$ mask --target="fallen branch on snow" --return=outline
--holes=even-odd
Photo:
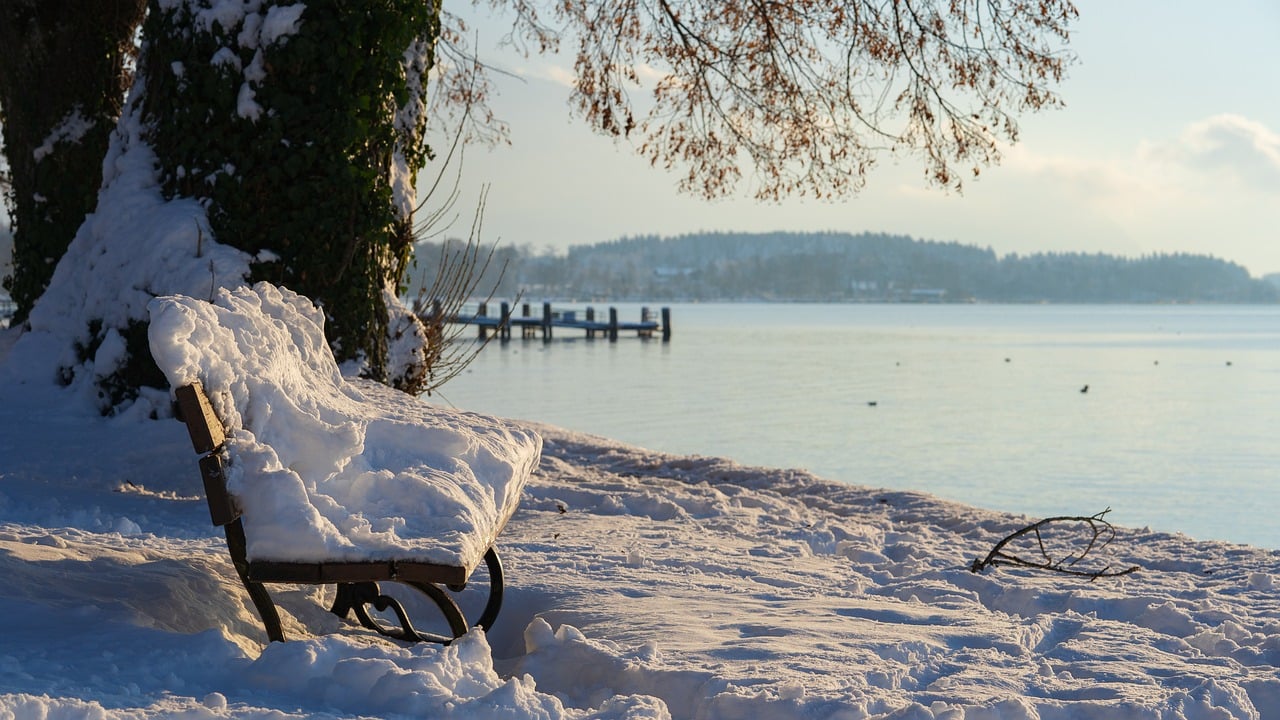
[[[975,559],[970,568],[971,572],[978,573],[989,567],[1003,565],[1034,568],[1096,580],[1102,577],[1114,577],[1128,574],[1139,570],[1139,566],[1133,566],[1120,570],[1112,570],[1110,564],[1099,570],[1087,570],[1076,568],[1077,563],[1094,551],[1106,547],[1115,537],[1115,528],[1103,517],[1112,510],[1108,508],[1092,516],[1063,516],[1046,518],[1025,527],[1009,535],[996,544],[984,559]],[[1044,531],[1049,525],[1075,524],[1083,526],[1087,538],[1079,552],[1069,552],[1058,560],[1054,558],[1046,541]],[[1033,535],[1035,539],[1034,552],[1029,559],[1006,549],[1013,541],[1028,535]]]

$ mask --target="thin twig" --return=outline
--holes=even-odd
[[[482,189],[467,241],[461,249],[455,251],[448,240],[441,246],[440,259],[433,282],[422,287],[413,303],[413,311],[426,327],[428,340],[427,353],[428,380],[423,391],[429,395],[462,372],[487,345],[494,335],[488,335],[480,342],[464,343],[459,340],[466,326],[453,322],[461,313],[465,304],[472,298],[492,261],[497,247],[496,242],[490,246],[482,259],[480,239],[488,187]],[[494,284],[483,301],[487,303],[492,300],[506,273],[508,264],[504,261]]]

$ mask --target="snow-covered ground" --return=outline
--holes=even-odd
[[[9,351],[18,330],[0,331],[0,430],[0,718],[296,718],[429,716],[471,718],[1280,718],[1280,557],[1275,552],[1122,528],[1116,541],[1085,564],[1141,565],[1135,575],[1095,581],[1003,567],[973,574],[968,565],[1007,534],[1032,520],[945,502],[926,495],[835,484],[799,471],[743,467],[719,458],[669,456],[554,427],[535,426],[544,443],[541,463],[500,540],[510,583],[503,613],[489,635],[474,631],[452,646],[403,646],[336,619],[325,610],[331,591],[277,587],[289,642],[268,644],[204,505],[195,459],[183,426],[173,419],[149,419],[145,401],[118,418],[102,418],[79,396],[41,381]],[[1092,514],[1102,508],[1063,508],[1069,514]]]

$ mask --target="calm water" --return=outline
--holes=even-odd
[[[966,503],[1034,515],[1091,514],[1110,506],[1115,523],[1280,549],[1280,307],[708,304],[672,306],[674,335],[671,344],[625,337],[614,344],[565,331],[551,343],[518,340],[486,347],[469,371],[444,387],[443,397],[458,407],[557,424],[668,452],[725,456],[746,464],[805,468],[833,480],[880,487],[919,490]],[[639,318],[637,307],[618,305],[622,320]]]

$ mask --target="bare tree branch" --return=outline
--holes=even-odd
[[[1112,510],[1108,508],[1092,516],[1063,516],[1047,518],[1017,530],[997,543],[984,559],[975,559],[971,565],[971,572],[978,573],[987,568],[1000,565],[1034,568],[1096,580],[1103,577],[1114,577],[1132,573],[1140,569],[1137,565],[1114,571],[1109,564],[1098,570],[1079,569],[1076,564],[1091,554],[1104,548],[1115,539],[1115,528],[1103,517]],[[1049,526],[1074,525],[1081,529],[1082,540],[1078,537],[1072,542],[1051,542],[1045,536]],[[1035,544],[1029,557],[1007,550],[1013,542],[1027,536],[1034,538]],[[1055,557],[1055,551],[1062,552],[1061,557]],[[1059,546],[1067,549],[1059,551]]]
[[[491,245],[482,257],[480,239],[487,192],[487,186],[481,194],[467,241],[457,250],[450,241],[443,242],[434,280],[428,285],[423,285],[414,301],[412,310],[424,324],[428,336],[427,356],[428,377],[422,392],[430,395],[466,369],[496,333],[476,342],[462,342],[461,335],[469,326],[452,323],[474,295],[494,256],[497,244]],[[507,265],[504,261],[497,280],[483,302],[490,302],[505,273]]]
[[[858,191],[882,152],[917,154],[923,161],[928,180],[939,185],[961,190],[964,176],[1000,159],[1000,143],[1017,141],[1016,113],[1057,107],[1063,103],[1053,89],[1075,57],[1066,50],[1069,26],[1079,13],[1070,0],[913,0],[832,2],[828,0],[559,0],[544,14],[533,0],[483,0],[490,8],[504,7],[515,16],[508,39],[515,48],[545,52],[559,48],[563,37],[572,39],[575,77],[571,103],[598,133],[635,140],[637,150],[656,167],[684,169],[680,188],[709,197],[728,195],[749,175],[756,197],[775,200],[793,194],[830,198]],[[641,78],[642,67],[657,70],[657,80]],[[546,13],[561,23],[564,30],[551,28]],[[648,98],[632,99],[635,90],[646,91]]]

